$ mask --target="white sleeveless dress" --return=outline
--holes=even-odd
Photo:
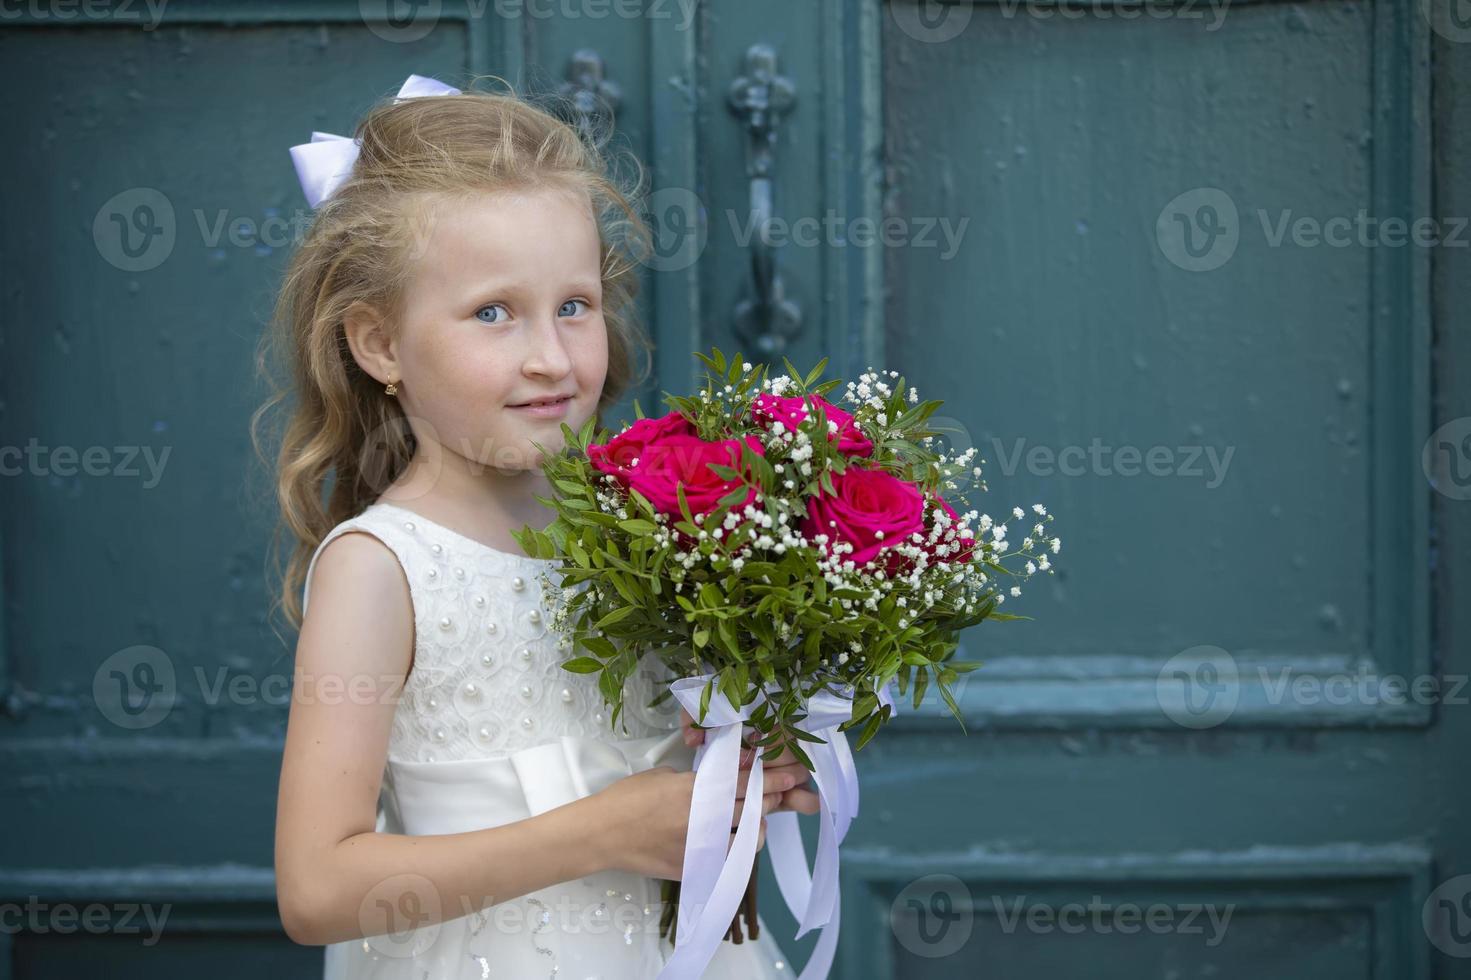
[[[662,764],[689,772],[695,752],[680,737],[677,703],[670,697],[656,709],[646,707],[666,675],[656,657],[647,658],[626,691],[617,733],[612,729],[594,676],[570,673],[559,666],[569,656],[570,640],[549,627],[541,603],[543,582],[559,583],[556,562],[497,550],[391,503],[378,502],[332,529],[312,556],[302,603],[306,608],[315,561],[327,543],[346,531],[367,531],[395,553],[409,582],[415,622],[414,662],[393,717],[377,820],[378,832],[414,835],[455,834],[512,823],[589,795],[628,775]],[[605,871],[475,910],[445,912],[444,921],[417,928],[408,925],[422,909],[404,908],[385,934],[326,946],[324,980],[469,980],[473,978],[641,980],[655,977],[672,952],[670,941],[659,936],[660,882],[631,872]],[[708,980],[778,980],[795,974],[760,917],[758,938],[738,944],[723,942],[703,975]]]

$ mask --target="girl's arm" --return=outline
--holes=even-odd
[[[376,833],[377,805],[394,709],[412,658],[414,617],[408,587],[396,558],[380,541],[364,533],[345,533],[322,550],[314,570],[309,613],[300,631],[278,801],[275,852],[278,905],[285,931],[295,942],[318,945],[385,932],[383,907],[422,916],[393,929],[452,919],[563,881],[583,877],[613,865],[618,830],[606,818],[621,818],[626,807],[612,808],[599,793],[511,825],[452,835],[413,836]]]

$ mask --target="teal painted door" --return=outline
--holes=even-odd
[[[859,755],[865,806],[845,845],[841,977],[1114,977],[1453,978],[1471,952],[1471,855],[1462,747],[1471,733],[1466,640],[1468,405],[1465,235],[1471,56],[1453,7],[1427,3],[1074,4],[861,2],[237,3],[181,0],[98,13],[35,7],[0,18],[0,76],[7,84],[0,429],[4,606],[0,642],[0,904],[39,910],[24,928],[0,927],[0,977],[317,974],[321,951],[291,946],[279,930],[270,871],[275,792],[292,643],[264,622],[269,489],[250,459],[248,416],[263,396],[250,360],[304,205],[284,150],[314,129],[341,132],[412,71],[461,84],[470,73],[499,75],[530,91],[559,85],[580,49],[594,49],[617,90],[617,137],[653,170],[657,241],[641,302],[658,350],[642,406],[694,382],[694,352],[714,344],[755,357],[772,334],[800,366],[830,355],[834,374],[893,367],[943,408],[953,443],[984,457],[990,513],[1041,501],[1059,516],[1060,568],[1018,602],[1037,621],[992,625],[966,638],[965,654],[986,661],[960,692],[970,735],[933,707],[907,712]],[[799,964],[812,941],[796,942],[768,866],[762,913]],[[1434,225],[1419,244],[1364,231],[1360,213]],[[770,202],[770,248],[752,238],[754,204]],[[776,107],[769,133],[731,105]]]

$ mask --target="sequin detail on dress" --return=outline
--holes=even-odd
[[[493,549],[398,506],[379,502],[332,529],[317,551],[342,532],[367,531],[384,542],[397,556],[408,580],[415,616],[414,662],[393,720],[388,751],[389,760],[439,761],[502,757],[560,735],[634,738],[664,733],[677,728],[678,706],[671,697],[652,710],[647,704],[658,692],[658,665],[649,657],[629,681],[617,733],[613,732],[595,675],[566,672],[560,664],[572,656],[570,639],[549,628],[544,604],[542,575],[559,584],[556,562]]]

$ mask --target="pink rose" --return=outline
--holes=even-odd
[[[672,434],[645,445],[644,454],[629,476],[629,485],[647,498],[656,509],[676,519],[682,520],[677,488],[682,485],[690,513],[696,517],[713,512],[722,498],[745,485],[741,480],[728,480],[711,470],[708,464],[714,463],[740,470],[740,442],[734,439],[712,442],[691,434]],[[753,501],[757,492],[756,487],[747,487],[746,497],[732,509],[738,512]],[[763,448],[758,437],[747,435],[744,440],[754,454],[763,455]]]
[[[946,535],[954,535],[954,540],[947,542],[952,545],[958,543],[960,547],[959,551],[953,551],[942,559],[949,562],[966,562],[973,559],[976,542],[972,532],[960,532],[957,527],[960,517],[944,499],[937,494],[932,498],[937,501],[952,521],[951,527],[941,536],[930,550],[933,555],[938,547],[947,543]],[[930,528],[926,528],[926,540],[928,538]]]
[[[780,397],[769,394],[761,394],[754,399],[752,405],[752,415],[758,422],[769,426],[770,422],[781,421],[788,431],[795,431],[802,422],[807,419],[809,412],[807,405],[802,397]],[[829,402],[820,395],[810,395],[814,404],[821,406],[829,422],[837,425],[836,438],[840,452],[853,456],[866,457],[872,455],[874,446],[855,423],[851,414]],[[830,431],[829,440],[834,437]]]
[[[901,571],[913,560],[892,550],[892,546],[907,542],[912,534],[925,531],[923,495],[919,488],[884,471],[854,466],[831,478],[836,494],[819,493],[808,499],[808,515],[801,527],[803,535],[811,541],[819,534],[829,535],[825,550],[830,556],[837,541],[852,544],[854,551],[837,556],[842,561],[850,560],[860,567],[884,553],[885,570],[895,574]]]
[[[672,412],[658,419],[646,418],[637,420],[624,432],[612,438],[605,444],[590,444],[587,449],[587,456],[592,466],[602,472],[613,475],[626,487],[633,471],[645,455],[648,446],[672,435],[693,435],[695,431],[690,422],[677,412]]]

